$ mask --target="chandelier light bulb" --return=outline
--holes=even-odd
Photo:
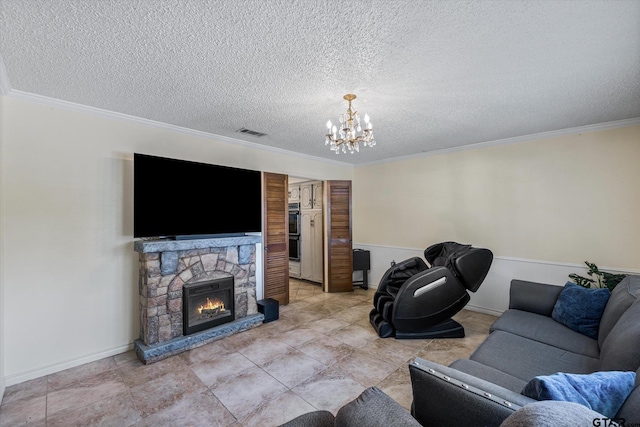
[[[365,147],[372,147],[376,144],[373,137],[372,126],[368,114],[364,115],[365,124],[364,131],[360,121],[361,115],[352,107],[352,101],[356,99],[356,95],[352,94],[348,94],[343,97],[348,103],[348,107],[345,114],[340,114],[339,119],[340,124],[339,128],[332,124],[331,119],[327,123],[327,128],[329,132],[326,136],[325,145],[330,145],[330,150],[339,154],[341,150],[343,154],[348,151],[352,154],[360,151],[359,147],[361,142]]]

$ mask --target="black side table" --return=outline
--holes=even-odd
[[[361,249],[353,249],[353,271],[362,271],[362,281],[354,281],[353,284],[355,286],[359,286],[364,289],[368,289],[368,271],[370,268],[370,251]]]

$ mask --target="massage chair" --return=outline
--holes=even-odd
[[[464,327],[451,318],[465,306],[470,299],[468,291],[476,292],[486,277],[494,257],[490,250],[452,242],[442,242],[429,247],[423,252],[430,267],[418,256],[393,264],[383,275],[373,300],[374,307],[369,316],[371,324],[381,338],[394,337],[401,339],[448,338],[460,338],[465,336]]]

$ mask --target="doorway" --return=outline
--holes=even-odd
[[[322,292],[324,271],[324,248],[323,239],[324,233],[323,182],[309,178],[289,176],[288,183],[289,213],[289,293],[291,302]]]

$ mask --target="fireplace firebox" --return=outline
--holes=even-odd
[[[183,287],[183,323],[184,335],[188,335],[235,320],[234,307],[234,277],[225,277],[204,282],[199,282],[191,284],[185,284]]]

